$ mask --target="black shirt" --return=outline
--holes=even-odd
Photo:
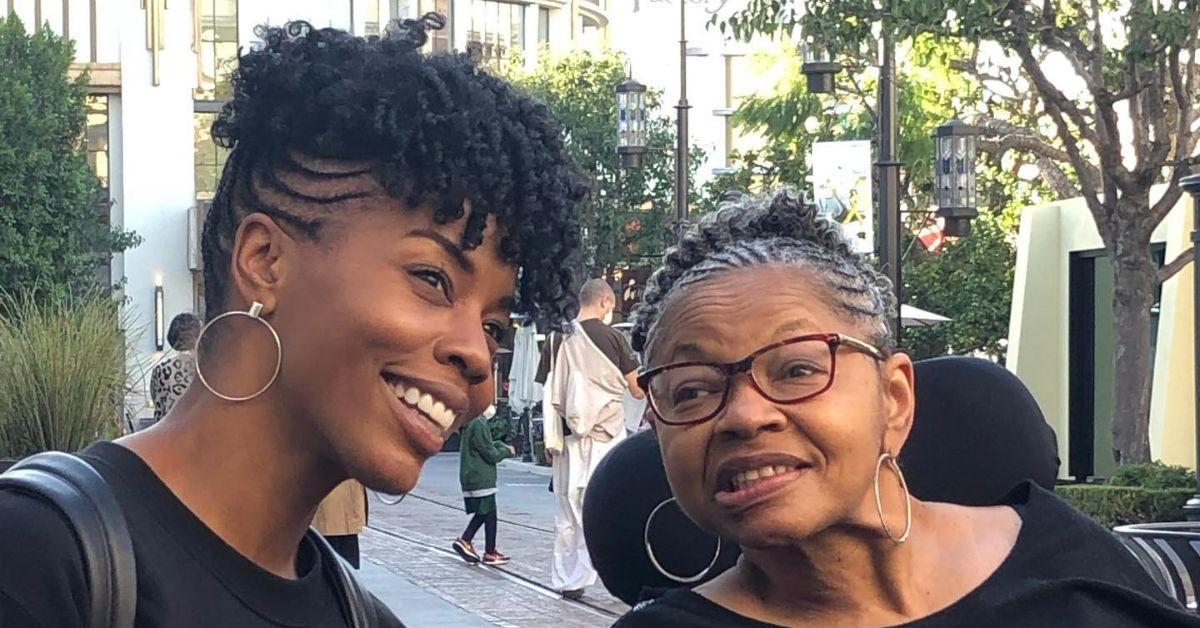
[[[635,371],[639,368],[640,362],[623,334],[600,320],[595,318],[580,321],[580,326],[594,345],[625,375]],[[538,369],[535,379],[537,383],[544,384],[548,375],[550,361],[551,341],[548,340],[542,344]],[[555,350],[561,344],[562,334],[556,332],[551,336]]]
[[[80,454],[93,464],[111,487],[126,516],[133,542],[138,586],[136,623],[138,627],[180,626],[346,626],[328,569],[314,543],[306,537],[299,548],[297,580],[283,579],[263,569],[233,549],[194,515],[135,453],[118,445],[101,441]],[[66,520],[49,504],[11,491],[0,491],[0,626],[58,628],[88,625],[87,584],[79,551]],[[392,613],[375,599],[383,625],[401,626]]]
[[[1133,626],[1200,626],[1200,618],[1184,611],[1155,585],[1146,572],[1107,530],[1040,487],[1026,482],[1003,501],[1014,508],[1024,521],[1014,547],[1002,564],[985,582],[952,605],[931,615],[905,625],[917,628],[1044,626],[1128,627]],[[675,589],[654,601],[640,604],[618,621],[614,628],[630,628],[671,626],[691,628],[778,628],[741,615],[687,589]]]

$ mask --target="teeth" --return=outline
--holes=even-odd
[[[792,470],[789,466],[779,465],[773,466],[765,466],[759,469],[753,470],[749,470],[736,474],[732,481],[735,490],[741,490],[750,486],[762,479],[786,473]]]
[[[407,387],[402,384],[397,384],[394,388],[395,395],[405,403],[416,408],[440,425],[444,430],[448,430],[457,417],[455,412],[449,408],[441,401],[435,401],[431,394],[423,393],[415,387]]]

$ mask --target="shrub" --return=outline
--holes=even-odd
[[[98,439],[113,437],[120,432],[122,403],[127,386],[126,371],[126,346],[122,331],[124,321],[116,302],[99,294],[83,298],[49,297],[44,299],[0,297],[0,458],[19,458],[47,450],[75,451]]]
[[[1129,524],[1185,520],[1185,515],[1182,506],[1195,493],[1195,488],[1172,488],[1166,489],[1125,486],[1080,484],[1058,486],[1055,493],[1080,511],[1089,515],[1108,528]]]
[[[1196,487],[1196,477],[1190,469],[1184,466],[1168,465],[1160,462],[1133,464],[1120,466],[1106,484],[1113,486],[1127,486],[1157,489],[1192,489]]]
[[[30,35],[14,12],[6,18],[0,17],[0,288],[9,292],[38,290],[63,293],[110,283],[96,271],[112,254],[136,245],[140,241],[132,232],[115,231],[107,225],[108,206],[100,182],[89,166],[82,140],[86,127],[87,75],[68,79],[68,71],[73,53],[73,43],[53,33],[47,26]]]

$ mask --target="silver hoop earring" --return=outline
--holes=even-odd
[[[674,574],[668,571],[658,562],[653,551],[650,540],[650,525],[655,515],[667,504],[676,501],[676,497],[670,497],[657,505],[647,518],[644,528],[644,543],[647,556],[655,569],[666,578],[682,584],[691,584],[699,581],[704,578],[715,565],[720,555],[722,544],[721,536],[717,536],[716,550],[710,563],[705,568],[695,575],[683,577]]]
[[[277,379],[281,369],[282,359],[282,348],[280,339],[275,329],[264,319],[260,316],[263,305],[256,300],[247,312],[237,311],[230,311],[216,317],[201,328],[200,332],[197,337],[195,365],[197,377],[201,383],[210,393],[219,398],[231,402],[242,402],[251,400],[260,396],[274,384]],[[200,350],[205,333],[215,324],[223,319],[234,316],[246,316],[264,325],[270,333],[277,350],[277,356],[274,371],[269,381],[256,392],[250,395],[241,397],[226,395],[219,392],[208,382],[201,367]]]
[[[879,517],[885,533],[896,545],[904,543],[908,538],[912,528],[912,511],[911,498],[906,481],[894,455],[888,452],[884,452],[877,461],[873,483],[875,500]],[[906,518],[906,524],[902,535],[898,537],[894,536],[887,523],[883,510],[879,481],[881,467],[886,460],[899,479],[905,496]]]
[[[376,491],[372,491],[380,502],[389,506],[394,506],[399,504],[407,497],[408,493],[400,493],[398,498],[391,500],[384,497],[384,494]]]

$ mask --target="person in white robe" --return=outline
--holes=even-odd
[[[545,383],[543,402],[545,447],[552,460],[552,478],[556,497],[554,550],[551,571],[551,586],[570,598],[578,598],[588,586],[595,584],[597,577],[586,548],[582,523],[583,500],[589,479],[604,456],[626,437],[626,422],[624,402],[627,391],[636,397],[644,396],[636,384],[636,367],[625,374],[611,355],[600,348],[591,334],[604,334],[605,345],[613,339],[606,334],[621,334],[607,327],[616,303],[613,291],[603,280],[595,279],[585,284],[580,294],[581,310],[570,334],[552,334],[548,340],[550,361]]]

